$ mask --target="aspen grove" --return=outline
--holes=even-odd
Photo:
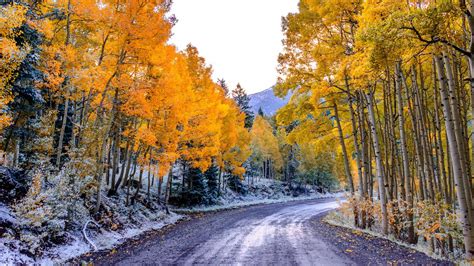
[[[82,233],[93,247],[86,235],[88,225],[95,224],[105,230],[118,231],[143,220],[157,221],[175,215],[167,208],[220,205],[237,198],[282,199],[306,195],[318,196],[345,188],[347,201],[327,217],[413,245],[424,245],[444,258],[474,258],[474,0],[299,0],[298,11],[282,18],[283,49],[278,58],[277,81],[272,90],[276,95],[291,100],[274,115],[264,114],[262,109],[254,114],[247,91],[239,84],[231,91],[224,79],[214,80],[213,69],[192,43],[180,50],[172,42],[173,28],[179,21],[171,12],[172,0],[0,0],[0,208],[6,207],[20,220],[19,224],[0,231],[0,238],[7,236],[25,244],[28,256],[38,258],[52,243],[60,245],[72,240],[63,232]],[[20,191],[10,192],[4,181],[28,184]]]
[[[345,168],[346,184],[350,193],[346,215],[357,227],[371,229],[412,244],[426,240],[435,252],[445,256],[459,249],[470,260],[474,255],[473,171],[474,147],[472,121],[474,117],[474,0],[419,0],[409,1],[387,0],[301,0],[298,13],[288,15],[283,21],[285,51],[279,57],[281,77],[276,88],[282,96],[289,90],[296,92],[292,100],[276,117],[283,123],[298,120],[303,128],[308,123],[319,123],[324,119],[330,119],[334,131],[321,130],[305,136],[316,141],[333,134],[339,141]]]

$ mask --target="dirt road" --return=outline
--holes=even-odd
[[[197,216],[161,232],[157,232],[141,240],[126,244],[109,254],[101,254],[93,257],[93,264],[98,265],[192,265],[196,264],[215,265],[229,264],[236,265],[336,265],[387,264],[395,262],[409,264],[446,264],[446,262],[433,260],[425,255],[396,245],[389,241],[364,237],[359,234],[351,236],[350,230],[330,226],[320,221],[326,212],[337,207],[337,202],[333,199],[314,200],[258,206]],[[342,238],[355,238],[349,242]],[[349,250],[347,243],[352,244]]]

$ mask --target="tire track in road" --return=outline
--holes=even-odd
[[[304,201],[255,206],[240,209],[194,216],[190,220],[179,223],[164,230],[149,232],[142,239],[125,243],[112,252],[94,254],[91,262],[95,265],[235,265],[375,265],[385,265],[395,262],[405,265],[453,265],[450,262],[432,259],[426,255],[398,245],[388,240],[372,237],[368,235],[353,234],[352,230],[329,225],[322,221],[326,211],[333,209],[338,205],[335,199],[318,199]]]
[[[194,265],[198,264],[215,265],[229,264],[236,265],[266,265],[270,264],[313,265],[320,262],[329,262],[333,265],[350,264],[350,260],[338,256],[332,251],[331,247],[317,238],[312,232],[312,227],[309,221],[311,217],[335,208],[339,205],[334,199],[330,200],[325,199],[291,203],[260,206],[240,210],[224,212],[206,216],[202,218],[177,227],[170,232],[170,236],[155,244],[149,244],[145,250],[133,252],[131,256],[125,257],[115,263],[122,265],[145,264],[163,264]]]

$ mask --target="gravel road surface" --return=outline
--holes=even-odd
[[[346,265],[389,264],[447,264],[447,262],[434,260],[421,253],[399,246],[387,240],[367,238],[359,234],[351,236],[350,230],[328,225],[321,221],[324,214],[338,206],[336,199],[312,200],[256,206],[223,212],[195,215],[189,220],[160,231],[151,232],[140,239],[123,245],[112,252],[102,252],[85,259],[97,265],[222,265]],[[346,238],[354,238],[356,242],[347,243]]]

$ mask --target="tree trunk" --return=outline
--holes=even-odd
[[[114,151],[112,175],[112,177],[110,187],[108,195],[110,196],[114,194],[115,194],[116,178],[118,173],[120,160],[120,135],[119,128],[115,129]]]
[[[70,98],[66,97],[64,106],[64,110],[62,119],[62,123],[61,127],[60,132],[58,143],[56,161],[56,165],[58,168],[59,169],[60,168],[61,156],[62,156],[63,144],[65,132],[67,121],[68,112],[69,104],[69,99]]]
[[[354,187],[353,180],[350,167],[349,160],[345,144],[344,137],[342,129],[340,122],[337,105],[334,101],[333,106],[333,108],[335,113],[334,118],[335,116],[336,124],[338,129],[339,135],[340,144],[342,149],[344,162],[345,172],[349,187],[351,195],[355,194],[354,193]]]
[[[401,74],[400,76],[401,68],[401,64],[397,64],[396,71],[396,86],[398,109],[399,130],[400,136],[400,141],[402,160],[405,191],[406,198],[405,199],[408,203],[410,209],[413,209],[413,197],[412,193],[410,171],[409,164],[409,160],[406,143],[406,138],[404,126],[405,122],[404,115],[404,109],[401,88],[402,90],[401,81]],[[413,222],[413,215],[409,210],[408,219],[408,243],[415,243],[415,238]]]
[[[375,157],[376,165],[376,173],[378,182],[379,190],[379,194],[381,203],[382,217],[382,231],[385,236],[388,232],[388,219],[385,190],[385,183],[383,173],[383,168],[381,154],[379,144],[379,140],[376,129],[376,121],[374,112],[373,101],[373,94],[369,93],[367,96],[368,103],[369,119],[370,128],[372,136],[374,153]]]
[[[363,177],[362,179],[363,174],[362,173],[361,152],[359,144],[358,136],[359,134],[357,126],[355,112],[353,108],[352,100],[350,100],[349,103],[350,112],[351,116],[351,121],[353,132],[353,138],[354,146],[356,157],[356,162],[359,184],[359,197],[363,198],[364,196],[364,192]]]
[[[168,204],[169,202],[170,194],[171,196],[173,173],[173,165],[171,165],[167,180],[166,192],[165,199],[165,203]]]
[[[438,166],[440,174],[440,178],[442,179],[442,184],[444,188],[443,190],[443,194],[446,204],[450,205],[452,200],[450,191],[449,187],[450,187],[448,176],[446,170],[445,163],[445,159],[442,139],[440,118],[439,117],[439,93],[437,85],[436,68],[435,62],[433,60],[433,78],[434,88],[435,124],[435,132],[436,152],[436,156],[438,160]]]
[[[126,178],[128,177],[124,174],[127,172],[127,167],[128,167],[132,152],[130,146],[130,139],[128,139],[127,142],[125,150],[125,154],[123,163],[122,163],[119,177],[113,189],[116,193],[121,184],[124,177]]]
[[[448,85],[448,90],[449,106],[451,110],[451,114],[454,133],[456,140],[456,145],[458,152],[460,163],[461,169],[461,173],[464,184],[465,195],[466,199],[466,203],[469,208],[470,212],[472,212],[472,198],[471,191],[470,178],[467,174],[465,152],[464,150],[465,146],[464,139],[462,135],[461,126],[461,121],[459,111],[459,107],[455,93],[455,87],[453,74],[449,59],[445,53],[443,59],[444,64],[446,72],[447,78],[446,82]]]

